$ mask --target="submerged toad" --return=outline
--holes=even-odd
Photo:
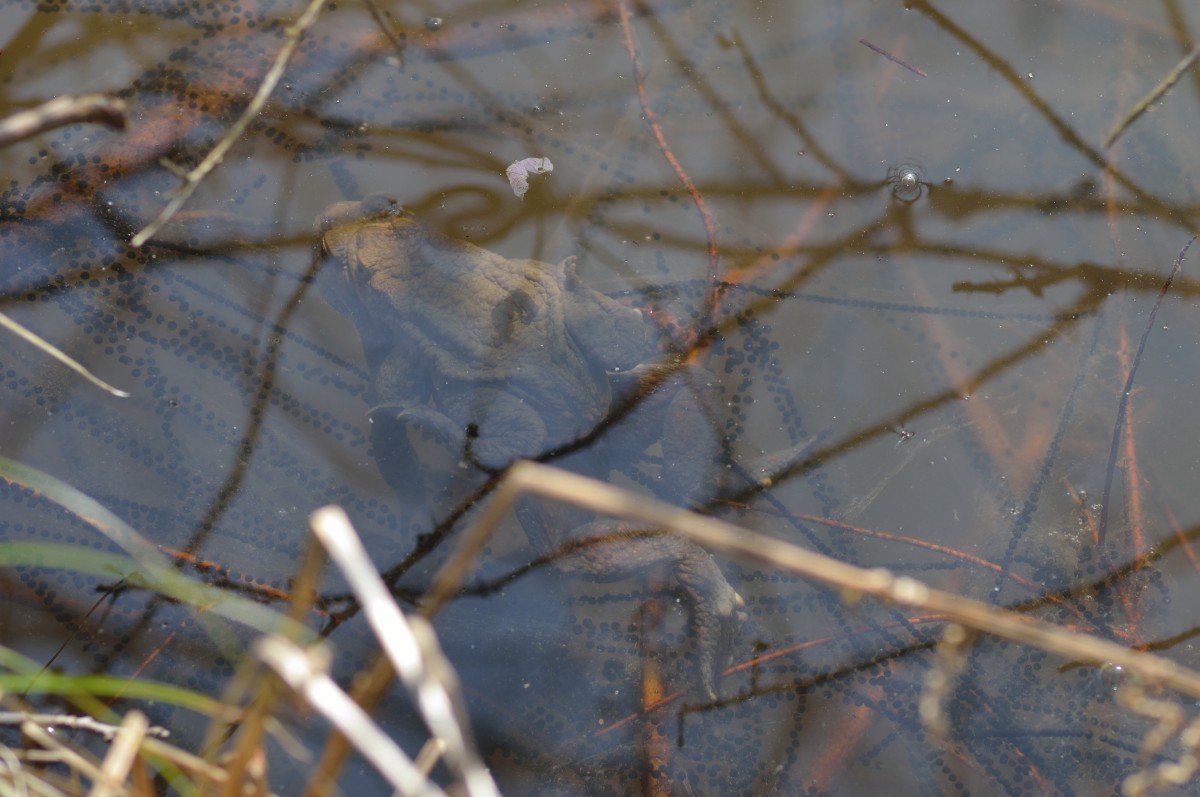
[[[371,419],[434,436],[459,459],[487,470],[501,468],[519,457],[534,457],[576,441],[597,427],[614,407],[614,378],[633,369],[636,375],[656,368],[642,365],[653,352],[651,328],[640,313],[587,286],[577,276],[573,256],[557,264],[507,258],[427,229],[387,197],[331,205],[320,219],[322,249],[342,267],[349,289],[339,303],[357,326],[375,382],[377,406]],[[654,564],[668,564],[689,600],[701,677],[711,696],[717,654],[742,602],[711,557],[689,541],[611,523],[555,522],[532,510],[519,513],[530,538],[544,554],[575,540],[616,533],[611,542],[586,548],[560,561],[560,568],[613,579]],[[655,441],[663,444],[662,495],[680,503],[711,497],[718,448],[711,423],[714,386],[707,372],[685,367],[654,390],[630,417],[604,432],[603,440],[555,462],[599,478],[628,465]]]

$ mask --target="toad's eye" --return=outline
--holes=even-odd
[[[886,181],[894,197],[903,202],[911,202],[921,197],[928,182],[925,178],[923,166],[914,161],[902,161],[892,166],[888,169]]]

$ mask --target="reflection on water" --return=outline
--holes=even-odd
[[[1151,330],[1129,402],[1128,435],[1112,447],[1117,405],[1157,291],[1197,221],[1193,138],[1198,88],[1186,79],[1106,153],[1097,144],[1116,118],[1172,68],[1198,20],[1166,17],[1158,5],[954,6],[813,2],[657,4],[633,20],[641,79],[670,149],[712,213],[723,288],[715,339],[702,357],[725,388],[720,428],[739,458],[822,435],[818,453],[768,493],[717,507],[733,520],[861,565],[877,565],[1195,665],[1191,636],[1197,579],[1192,540],[1200,514],[1189,402],[1200,366],[1192,312],[1195,268],[1185,263]],[[0,82],[11,109],[80,87],[122,92],[134,118],[126,135],[80,126],[7,148],[0,204],[3,309],[134,395],[110,400],[17,343],[0,353],[6,435],[0,452],[70,481],[157,542],[229,568],[229,588],[285,587],[299,560],[308,512],[329,501],[344,505],[405,602],[425,588],[459,525],[433,532],[381,479],[368,425],[373,381],[353,327],[326,299],[331,274],[312,275],[313,219],[330,202],[384,191],[440,231],[513,257],[557,262],[573,252],[586,283],[648,309],[676,342],[705,311],[708,246],[700,214],[647,127],[620,28],[604,4],[549,3],[453,8],[394,10],[402,55],[360,5],[339,4],[320,19],[265,112],[170,228],[140,252],[125,243],[178,182],[158,159],[193,166],[241,111],[299,8],[68,2],[4,8]],[[942,624],[883,606],[846,604],[832,592],[748,563],[721,562],[748,609],[716,706],[697,693],[640,716],[639,682],[650,659],[681,687],[692,661],[685,612],[667,600],[660,629],[644,619],[644,582],[578,583],[547,567],[447,608],[437,626],[464,680],[482,747],[507,793],[625,793],[648,782],[685,793],[897,792],[1109,792],[1140,766],[1177,757],[1176,741],[1139,756],[1148,721],[1116,700],[1109,675],[994,639],[974,640],[943,700],[946,739],[928,736],[917,710]],[[129,592],[94,613],[94,583],[68,574],[5,570],[4,642],[45,661],[65,642],[60,667],[174,678],[215,693],[233,666],[178,608]],[[99,545],[94,532],[24,489],[4,486],[4,537]],[[499,533],[475,578],[493,585],[534,557],[514,522]],[[517,201],[503,174],[510,162],[548,156],[556,166]],[[343,677],[368,659],[356,618],[333,631]],[[422,732],[399,699],[382,714],[409,746]],[[858,43],[863,38],[923,71],[924,78]]]

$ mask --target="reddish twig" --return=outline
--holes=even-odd
[[[617,4],[624,41],[631,63],[634,80],[639,101],[643,114],[651,128],[658,147],[690,195],[701,216],[705,231],[708,254],[707,293],[704,309],[697,328],[707,338],[715,305],[719,255],[717,249],[714,223],[703,197],[672,151],[666,139],[659,119],[650,106],[638,64],[628,7],[625,0],[618,0]]]

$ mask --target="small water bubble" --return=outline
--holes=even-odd
[[[443,26],[444,22],[443,18],[431,16],[426,18],[424,21],[424,25],[428,31],[437,31]]]
[[[924,169],[920,164],[914,161],[902,161],[890,167],[887,173],[887,182],[894,197],[903,202],[911,202],[921,197],[925,189],[929,184],[925,178]]]

